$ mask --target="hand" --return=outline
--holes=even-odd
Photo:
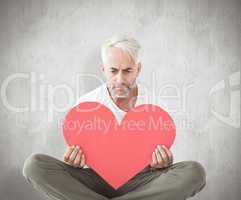
[[[152,163],[150,165],[151,167],[156,168],[163,168],[167,167],[172,164],[173,160],[173,156],[170,150],[168,149],[163,145],[162,146],[158,145],[157,146],[157,147],[153,153],[152,154]]]
[[[64,156],[64,159],[65,163],[66,163],[74,167],[81,168],[83,168],[85,164],[85,156],[79,146],[71,146],[70,148],[69,146]]]

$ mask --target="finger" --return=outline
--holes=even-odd
[[[80,167],[83,168],[85,165],[85,155],[83,153],[81,157]]]
[[[73,165],[74,167],[78,167],[80,164],[82,154],[80,150],[76,156],[75,161],[74,159]]]
[[[155,151],[155,153],[157,158],[158,164],[161,168],[162,167],[164,166],[164,162],[162,158],[160,153],[159,152],[157,148]]]
[[[163,165],[166,166],[168,166],[169,162],[169,158],[165,150],[159,145],[158,144],[157,148],[161,156],[163,161]]]
[[[152,160],[151,167],[155,167],[153,166],[157,165],[157,159],[154,151],[152,154]]]
[[[69,161],[70,164],[74,164],[73,163],[79,151],[79,147],[77,146],[76,146],[70,156]]]
[[[67,162],[68,162],[69,158],[71,154],[74,149],[74,146],[72,146],[68,148],[64,156],[64,161]]]
[[[173,161],[173,155],[171,151],[164,145],[162,145],[162,146],[166,152],[169,158],[169,163],[171,164]]]

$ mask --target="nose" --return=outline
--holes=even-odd
[[[116,81],[118,84],[122,84],[124,82],[124,78],[122,73],[120,71],[116,76]]]

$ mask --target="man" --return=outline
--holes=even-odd
[[[89,167],[85,162],[85,155],[82,149],[78,146],[68,147],[64,156],[64,162],[56,159],[48,155],[40,154],[35,154],[29,157],[25,162],[23,170],[23,174],[29,182],[31,182],[35,188],[41,190],[51,198],[63,200],[92,200],[97,199],[136,200],[179,200],[186,199],[194,195],[204,187],[206,183],[206,177],[204,169],[201,164],[195,161],[184,161],[173,164],[173,155],[171,151],[164,146],[159,145],[153,150],[152,157],[152,162],[142,171],[132,178],[122,186],[116,190],[114,189]],[[143,95],[142,87],[137,82],[137,78],[141,70],[141,64],[139,58],[140,44],[134,39],[124,35],[115,35],[103,44],[101,53],[103,62],[101,68],[107,80],[105,84],[90,92],[79,99],[78,103],[86,101],[96,101],[100,102],[112,110],[119,123],[125,115],[127,111],[136,106],[147,102]]]

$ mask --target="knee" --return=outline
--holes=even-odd
[[[43,171],[41,167],[43,166],[43,161],[45,161],[45,157],[48,155],[40,154],[33,154],[27,158],[24,163],[22,171],[23,176],[27,179],[33,179],[37,177],[40,177],[42,172]]]
[[[195,161],[186,161],[186,166],[187,174],[186,178],[188,179],[186,181],[190,183],[192,185],[197,185],[201,187],[203,187],[206,183],[206,173],[204,168],[199,162]]]

